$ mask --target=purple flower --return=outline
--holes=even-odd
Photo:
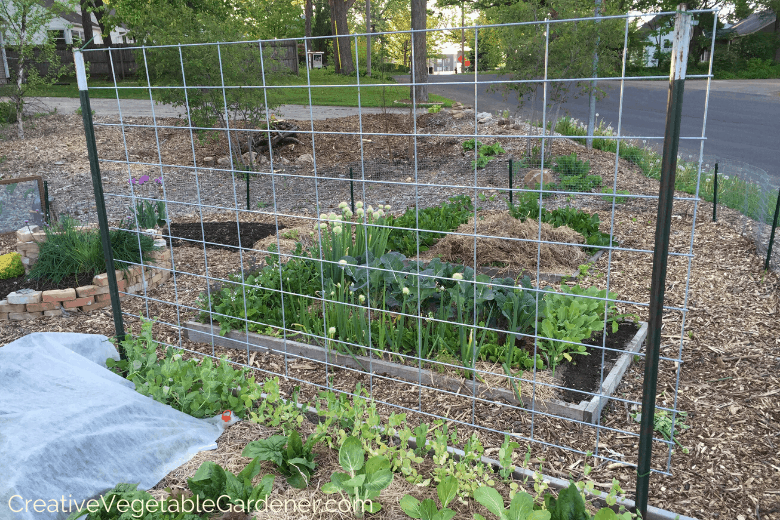
[[[141,185],[142,185],[150,180],[150,177],[147,175],[143,175],[138,179],[138,183]]]
[[[154,183],[155,182],[158,184],[162,185],[163,180],[162,177],[161,177],[154,179]]]
[[[138,184],[138,180],[134,179],[136,178],[130,178],[132,179],[127,182],[132,185],[134,184]]]

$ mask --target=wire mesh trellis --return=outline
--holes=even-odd
[[[427,114],[386,111],[364,115],[360,95],[396,86],[391,83],[367,83],[358,73],[347,87],[358,100],[352,118],[317,120],[314,99],[333,85],[312,83],[312,70],[303,69],[306,81],[295,84],[271,71],[263,41],[138,48],[147,87],[114,86],[120,117],[94,123],[96,133],[120,138],[122,149],[99,150],[106,201],[105,210],[115,229],[137,230],[138,202],[164,203],[171,281],[159,288],[128,293],[121,311],[128,321],[156,318],[155,333],[161,344],[211,356],[222,355],[265,376],[278,375],[312,393],[325,388],[353,396],[358,382],[380,404],[475,429],[494,443],[506,434],[526,444],[534,455],[573,454],[627,467],[636,466],[640,399],[628,390],[636,385],[646,327],[642,322],[650,305],[649,288],[636,277],[649,276],[659,189],[638,171],[639,160],[620,159],[621,146],[649,154],[637,139],[622,134],[623,116],[630,111],[620,90],[619,115],[613,134],[601,138],[615,143],[617,154],[587,152],[555,130],[559,118],[552,109],[559,84],[593,79],[566,76],[567,68],[552,62],[550,35],[588,26],[614,31],[625,49],[632,15],[472,27],[477,61],[480,30],[497,29],[512,37],[541,36],[542,61],[531,72],[508,79],[475,73],[469,107]],[[668,291],[663,326],[679,332],[672,342],[663,341],[658,371],[666,389],[656,415],[671,418],[669,435],[656,434],[652,472],[669,473],[681,416],[677,406],[702,158],[698,161],[695,195],[674,198],[675,225],[670,241],[669,265],[678,289]],[[540,129],[526,122],[480,114],[480,89],[505,86],[543,100]],[[122,116],[122,89],[144,88],[151,101],[169,101],[187,108],[185,120],[141,119]],[[271,117],[269,100],[299,89],[309,101],[307,120],[281,122]],[[639,80],[626,75],[626,52],[621,51],[610,74],[599,69],[599,79]],[[700,135],[681,137],[704,141],[706,105]],[[662,134],[640,138],[661,141]]]

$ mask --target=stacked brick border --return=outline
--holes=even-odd
[[[16,292],[8,294],[6,299],[0,300],[0,321],[37,319],[46,316],[61,316],[68,311],[77,310],[86,312],[111,306],[107,274],[103,273],[94,277],[91,285],[59,290],[24,292]],[[167,245],[158,231],[147,229],[147,233],[155,235],[155,246],[161,248],[150,253],[150,257],[156,263],[143,267],[135,266],[125,271],[117,270],[116,275],[121,301],[131,296],[160,285],[171,278],[171,261]],[[46,234],[38,230],[37,225],[18,229],[16,247],[27,272],[38,259],[39,243],[46,240]]]

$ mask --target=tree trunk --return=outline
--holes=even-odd
[[[410,96],[416,103],[428,101],[428,88],[427,84],[428,78],[427,51],[427,33],[423,31],[427,28],[427,4],[426,0],[411,0],[411,27],[413,31],[419,30],[420,32],[413,32],[413,45],[412,64],[414,72],[412,78],[416,84],[413,87],[413,92],[410,92]]]
[[[305,38],[312,38],[312,24],[313,0],[306,0],[305,5]],[[307,50],[312,50],[311,48]]]
[[[349,30],[347,19],[348,12],[356,0],[329,0],[331,11],[331,15],[333,34],[342,36],[334,37],[334,55],[336,63],[336,72],[346,75],[354,74],[354,62],[351,50],[351,40],[348,36]]]
[[[81,0],[80,4],[81,10],[81,16],[82,26],[84,30],[84,44],[91,41],[93,37],[93,28],[90,14],[88,9],[91,7],[89,0]]]
[[[776,37],[776,44],[778,44],[775,55],[775,61],[780,64],[780,10],[776,10],[776,19],[774,24],[773,31]]]
[[[366,35],[366,64],[367,76],[371,78],[371,39],[370,35]],[[371,34],[371,7],[370,0],[366,0],[365,20],[366,30],[365,32]]]

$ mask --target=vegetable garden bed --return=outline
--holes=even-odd
[[[207,343],[222,347],[283,355],[324,363],[328,365],[359,370],[401,379],[410,382],[458,393],[462,395],[473,392],[478,398],[502,401],[538,410],[563,417],[590,423],[595,423],[631,362],[633,355],[639,351],[647,335],[647,323],[641,322],[638,331],[627,344],[612,368],[604,379],[599,394],[578,403],[569,403],[559,399],[536,400],[532,402],[526,396],[521,403],[512,390],[443,375],[434,371],[396,363],[382,359],[340,354],[325,347],[253,333],[232,331],[220,337],[219,325],[212,325],[189,321],[184,324],[183,331],[185,337],[194,342]]]

